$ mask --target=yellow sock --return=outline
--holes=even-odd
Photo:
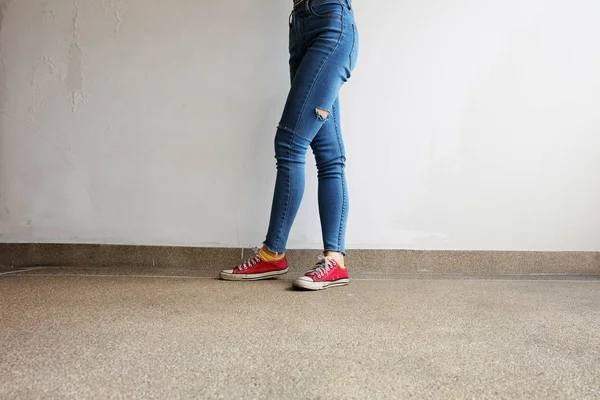
[[[284,258],[285,257],[285,253],[279,254],[277,256],[273,256],[271,255],[262,248],[259,251],[259,256],[264,260],[268,262],[273,262],[278,261]]]
[[[327,256],[325,257],[331,260],[335,260],[342,269],[345,269],[346,268],[345,265],[340,263],[332,257],[331,256]]]

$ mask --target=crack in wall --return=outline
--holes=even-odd
[[[3,149],[5,149],[4,142],[5,129],[4,124],[4,116],[7,100],[7,84],[4,57],[2,50],[3,40],[3,25],[5,13],[12,0],[0,0],[0,238],[9,226],[9,222],[4,220],[9,216],[10,212],[5,203],[3,194],[5,193],[6,180],[4,176],[5,172],[4,164]]]
[[[0,0],[0,112],[5,110],[7,90],[6,75],[4,60],[4,56],[2,51],[3,43],[3,24],[5,13],[8,7],[12,0]]]
[[[80,0],[74,0],[73,18],[71,36],[71,43],[69,51],[67,72],[66,85],[71,94],[71,104],[72,112],[74,113],[78,111],[78,107],[81,103],[83,99],[82,86],[83,82],[82,63],[82,52],[80,44],[79,28],[80,10]]]
[[[55,24],[57,21],[57,16],[53,6],[51,3],[51,0],[45,0],[42,4],[42,12],[45,18],[51,19]]]

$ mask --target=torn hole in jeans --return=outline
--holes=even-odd
[[[316,108],[315,110],[316,114],[319,119],[319,120],[324,121],[327,119],[331,112],[320,108]]]

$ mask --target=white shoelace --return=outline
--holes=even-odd
[[[262,259],[259,255],[259,250],[256,246],[253,250],[255,254],[251,257],[245,261],[239,266],[237,268],[241,271],[251,267],[257,264],[262,261]]]
[[[306,273],[307,276],[314,275],[316,275],[318,279],[324,276],[331,270],[333,266],[333,261],[328,258],[324,256],[320,255],[322,256],[319,256],[319,260],[316,265],[315,268]]]

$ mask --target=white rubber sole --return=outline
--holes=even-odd
[[[350,280],[348,279],[340,279],[335,281],[323,282],[317,282],[306,280],[300,279],[296,279],[293,283],[293,287],[309,290],[321,290],[332,287],[339,286],[344,286],[349,284]]]
[[[224,280],[232,281],[255,280],[260,280],[273,278],[280,275],[287,273],[289,268],[285,268],[287,269],[281,270],[268,272],[257,274],[234,274],[232,270],[225,270],[220,272],[220,278]]]

